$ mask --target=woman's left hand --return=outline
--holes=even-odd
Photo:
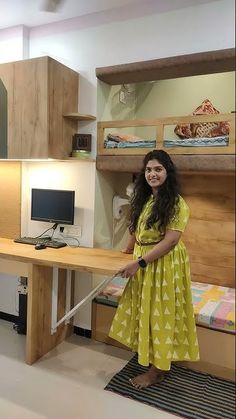
[[[133,276],[137,271],[139,269],[139,265],[137,261],[132,261],[122,268],[116,274],[126,278]]]

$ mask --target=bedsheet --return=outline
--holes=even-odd
[[[196,323],[213,329],[226,331],[231,333],[235,333],[235,289],[233,288],[223,287],[215,285],[196,282],[192,282],[191,289],[192,287],[192,298],[194,309]],[[111,282],[95,299],[98,302],[116,307],[128,280],[121,277],[115,277]]]
[[[209,138],[209,137],[196,138],[178,139],[180,138],[170,139],[164,139],[163,144],[166,147],[217,147],[228,146],[229,142],[229,136],[222,136],[218,137]],[[104,142],[104,148],[110,149],[119,148],[156,148],[156,141],[151,139],[144,139],[132,141],[117,141],[106,138]]]
[[[155,148],[156,146],[156,141],[154,140],[142,140],[133,142],[131,141],[125,141],[119,142],[111,140],[105,140],[104,144],[104,148],[128,148],[144,148],[142,147],[149,148]]]
[[[198,138],[178,139],[168,139],[164,140],[164,146],[167,147],[197,147],[217,147],[228,146],[229,141],[229,137],[227,136],[223,136],[219,137],[215,137],[211,138],[206,137]]]

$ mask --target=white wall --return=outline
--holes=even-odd
[[[30,57],[49,55],[78,71],[81,75],[79,108],[81,112],[96,114],[96,83],[95,68],[105,66],[146,60],[218,49],[230,48],[234,46],[234,0],[222,0],[201,5],[195,6],[159,14],[155,13],[138,18],[128,19],[123,15],[120,19],[116,16],[117,22],[110,21],[104,24],[106,13],[100,16],[100,22],[94,18],[94,25],[91,17],[86,27],[86,17],[78,21],[71,19],[67,22],[30,29]]]
[[[23,162],[22,167],[22,228],[21,230],[23,235],[36,236],[53,225],[49,223],[33,221],[30,219],[31,199],[31,188],[60,189],[75,190],[75,213],[74,224],[79,225],[82,229],[82,235],[79,242],[83,246],[93,247],[94,215],[95,178],[95,162],[89,162],[54,162]]]
[[[3,63],[15,61],[28,58],[29,52],[29,31],[27,27],[22,25],[13,28],[9,28],[4,30],[0,30],[0,63]]]

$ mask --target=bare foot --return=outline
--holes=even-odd
[[[159,383],[164,379],[164,372],[158,369],[152,365],[149,370],[145,373],[137,376],[129,380],[130,382],[135,388],[140,389],[145,388],[149,386],[154,384]]]

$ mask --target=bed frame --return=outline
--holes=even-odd
[[[177,154],[181,155],[186,154],[192,154],[196,155],[201,154],[209,154],[213,155],[218,154],[235,154],[235,113],[228,113],[226,114],[216,114],[172,117],[149,119],[124,120],[106,121],[98,122],[97,133],[98,133],[97,152],[98,156],[140,155],[144,155],[151,149],[146,147],[140,148],[115,148],[109,149],[104,147],[105,129],[110,128],[115,128],[148,127],[156,127],[156,144],[155,148],[164,150],[171,154]],[[229,134],[229,142],[227,146],[211,147],[202,146],[194,147],[185,146],[165,147],[164,142],[164,132],[165,126],[172,125],[177,125],[195,123],[222,122],[227,121],[230,127]]]

